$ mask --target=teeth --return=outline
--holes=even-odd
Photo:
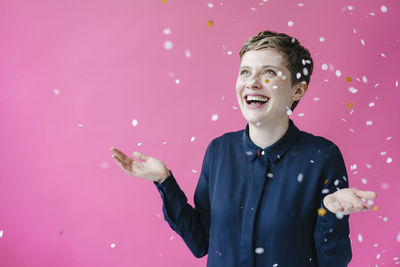
[[[267,97],[259,96],[247,96],[247,101],[267,101],[268,99]]]

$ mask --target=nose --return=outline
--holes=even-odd
[[[250,78],[247,82],[247,83],[246,87],[250,89],[260,89],[261,87],[261,85],[259,81],[256,77],[250,77]]]

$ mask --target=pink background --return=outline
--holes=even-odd
[[[225,132],[243,129],[246,123],[237,107],[235,85],[239,62],[238,53],[243,42],[251,35],[269,29],[295,36],[311,51],[315,62],[315,69],[308,92],[291,116],[299,129],[329,138],[340,147],[346,163],[351,187],[377,191],[378,197],[374,203],[378,210],[354,214],[350,216],[353,259],[350,266],[393,266],[400,263],[399,164],[400,157],[399,108],[400,32],[399,28],[400,2],[395,0],[331,1],[324,0],[284,1],[207,1],[169,0],[164,4],[160,0],[144,1],[111,0],[97,1],[2,0],[0,8],[0,266],[205,266],[206,258],[196,259],[178,236],[163,219],[161,197],[151,182],[128,176],[113,162],[110,147],[115,146],[129,155],[134,151],[140,151],[162,159],[173,172],[191,203],[206,147],[211,140]],[[163,46],[166,41],[172,41],[173,48],[168,50]],[[208,20],[213,20],[214,26],[208,27]],[[219,117],[214,122],[211,118],[215,113]],[[349,87],[357,89],[355,93],[350,92]]]

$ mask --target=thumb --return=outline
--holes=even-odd
[[[355,191],[355,195],[360,198],[367,199],[374,199],[378,196],[377,195],[375,192],[371,191],[361,191],[356,189]]]
[[[139,152],[133,152],[133,156],[139,159],[139,160],[146,161],[147,161],[149,157]]]

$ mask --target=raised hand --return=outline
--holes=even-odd
[[[371,206],[364,202],[364,201],[369,199],[373,199],[377,197],[376,193],[372,191],[362,191],[352,188],[346,188],[337,191],[333,193],[326,196],[323,201],[325,207],[330,211],[334,213],[338,213],[339,212],[345,215],[363,210],[363,211],[371,209]]]
[[[112,156],[116,162],[128,175],[154,181],[158,183],[162,183],[170,174],[168,169],[163,162],[157,159],[143,154],[138,152],[134,152],[133,156],[140,160],[130,158],[121,151],[116,148],[110,148],[114,153]]]

